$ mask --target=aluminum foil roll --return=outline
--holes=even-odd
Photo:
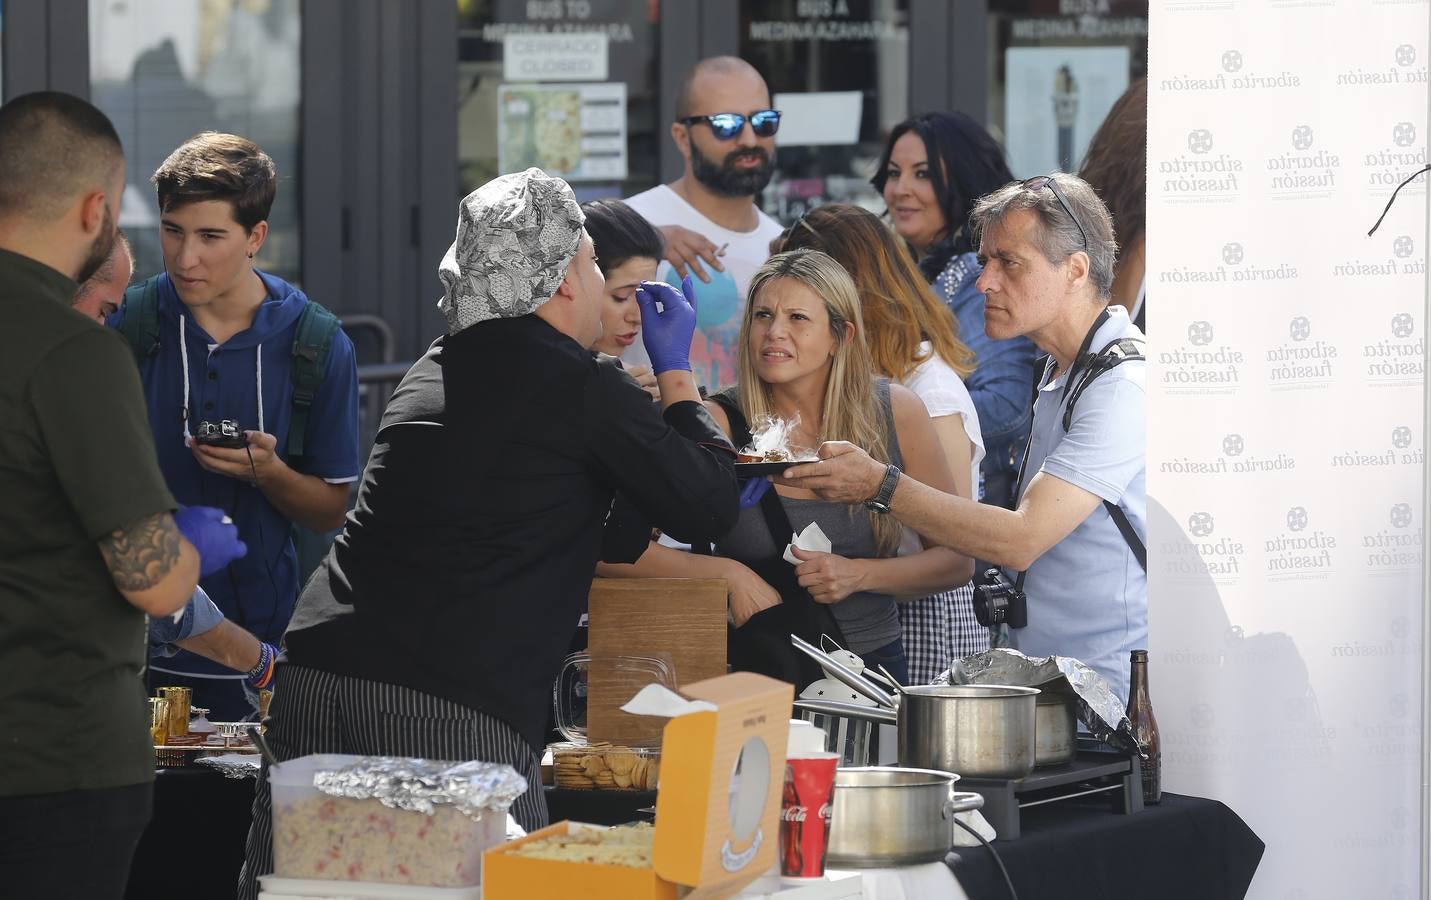
[[[1143,754],[1135,739],[1122,702],[1100,674],[1077,659],[1059,656],[1032,658],[1010,648],[996,648],[955,660],[948,671],[935,681],[953,684],[994,684],[1035,687],[1071,697],[1076,701],[1077,717],[1092,736],[1121,751]]]
[[[449,806],[473,819],[487,812],[505,812],[528,787],[528,781],[510,765],[476,761],[457,763],[398,757],[367,757],[336,770],[318,771],[314,776],[314,787],[332,796],[360,799],[376,799],[390,808],[433,814],[438,805]]]

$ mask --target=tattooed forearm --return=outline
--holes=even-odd
[[[134,522],[99,541],[99,547],[116,585],[122,591],[142,591],[155,587],[166,577],[180,559],[181,537],[170,513],[164,512]]]

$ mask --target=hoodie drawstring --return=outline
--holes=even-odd
[[[193,438],[189,423],[190,415],[190,377],[185,324],[185,318],[181,313],[178,317],[179,337],[183,378],[183,426],[185,445],[189,445]],[[256,347],[256,398],[258,422],[257,427],[258,432],[266,432],[264,414],[262,360],[262,341]]]

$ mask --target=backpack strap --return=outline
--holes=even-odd
[[[1097,354],[1083,371],[1077,383],[1073,388],[1063,414],[1062,425],[1065,432],[1069,429],[1075,404],[1086,388],[1099,376],[1126,362],[1146,359],[1141,349],[1141,341],[1133,338],[1121,338],[1110,343]],[[1134,530],[1123,509],[1117,504],[1104,500],[1103,504],[1145,573],[1147,569],[1145,546]]]
[[[123,307],[124,314],[117,328],[129,342],[137,363],[142,363],[158,351],[160,344],[160,334],[157,287],[158,275],[130,287],[124,292]]]
[[[299,318],[292,350],[292,378],[294,390],[286,453],[288,461],[292,462],[304,457],[306,446],[306,431],[312,405],[324,379],[327,361],[334,337],[340,326],[338,318],[319,303],[308,300]]]

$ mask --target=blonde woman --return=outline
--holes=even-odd
[[[817,640],[821,634],[837,635],[870,666],[881,665],[907,683],[908,674],[896,600],[918,598],[969,579],[969,560],[943,548],[929,548],[900,557],[901,525],[871,508],[824,502],[808,491],[776,485],[756,501],[752,490],[734,529],[716,541],[710,558],[652,545],[633,566],[602,566],[602,575],[622,577],[721,577],[730,583],[732,623],[730,661],[734,668],[762,672],[803,686],[820,674],[790,649],[790,633]],[[880,460],[910,473],[922,472],[952,493],[955,483],[924,404],[910,391],[875,374],[865,341],[858,293],[850,276],[827,253],[800,250],[772,256],[753,277],[739,339],[738,384],[707,401],[712,416],[738,447],[748,438],[748,424],[763,414],[798,422],[791,437],[792,445],[813,447],[833,438],[853,442]],[[800,561],[796,566],[781,558],[792,534],[815,522],[832,542],[832,553],[793,551]]]
[[[782,249],[811,248],[826,252],[852,274],[858,291],[875,371],[908,387],[925,403],[956,483],[956,495],[969,499],[980,499],[979,471],[985,452],[976,406],[963,380],[975,369],[973,355],[959,337],[957,321],[936,297],[892,232],[872,212],[850,204],[827,204],[807,213],[783,235]],[[966,579],[932,595],[898,605],[912,683],[928,683],[949,667],[952,659],[990,648],[989,630],[977,622],[972,605],[973,584]],[[916,534],[908,533],[900,552],[915,552],[922,549]]]

